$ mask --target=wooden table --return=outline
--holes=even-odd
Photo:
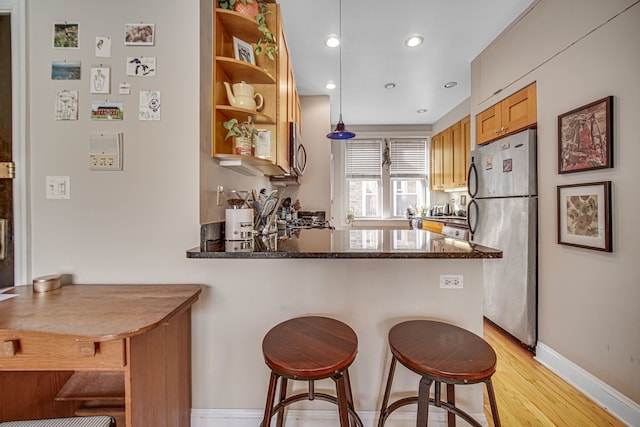
[[[197,285],[72,285],[50,292],[33,294],[31,286],[18,286],[4,293],[18,296],[0,302],[0,421],[45,418],[89,414],[107,414],[115,416],[119,426],[134,427],[144,426],[169,427],[190,426],[191,386],[191,325],[190,312],[202,289]]]

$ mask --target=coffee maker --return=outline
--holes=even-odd
[[[249,191],[244,191],[233,190],[225,192],[228,207],[225,211],[225,247],[226,251],[235,252],[249,252],[253,251],[253,228],[254,210],[248,207],[247,202]]]

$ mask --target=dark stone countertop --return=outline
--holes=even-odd
[[[469,259],[502,258],[502,251],[451,238],[424,230],[401,229],[393,230],[350,229],[342,230],[317,229],[302,229],[270,234],[266,236],[256,235],[253,242],[214,240],[204,240],[200,247],[187,250],[187,258],[283,259],[294,258],[342,259],[354,258],[389,259]]]

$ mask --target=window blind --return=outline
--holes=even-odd
[[[382,170],[382,141],[378,140],[354,140],[345,142],[345,174],[347,178],[359,178],[380,177]]]
[[[391,157],[390,176],[413,177],[426,177],[428,172],[427,165],[427,144],[426,140],[390,140],[390,151]]]

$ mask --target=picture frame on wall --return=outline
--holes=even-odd
[[[611,226],[612,222],[611,203],[611,181],[597,182],[557,186],[557,206],[558,216],[557,220],[558,230],[558,243],[560,244],[608,252],[612,252],[612,239]]]
[[[558,170],[560,174],[613,167],[613,96],[609,96],[596,101],[558,116]]]
[[[62,23],[53,23],[53,49],[79,49],[79,22],[62,22]]]
[[[124,44],[130,46],[136,45],[141,46],[153,46],[155,43],[155,24],[151,23],[129,23],[125,25],[125,40]]]
[[[236,37],[233,37],[234,55],[236,60],[247,62],[255,66],[255,59],[253,47],[251,44],[244,41]]]

